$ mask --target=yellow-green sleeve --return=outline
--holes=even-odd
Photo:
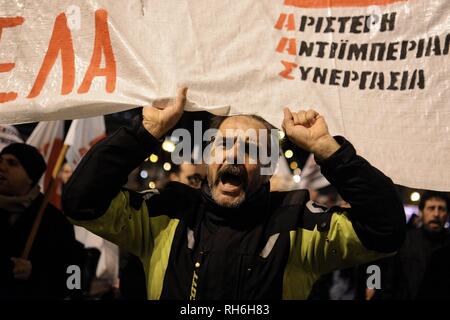
[[[359,239],[346,212],[333,212],[328,230],[323,231],[319,231],[317,225],[313,230],[299,229],[291,232],[292,255],[293,263],[311,273],[317,275],[325,274],[334,270],[345,268],[369,262],[392,254],[381,253],[365,248]]]
[[[111,202],[109,207],[105,213],[97,219],[91,220],[80,220],[68,219],[74,224],[83,227],[97,235],[140,257],[142,257],[151,250],[153,239],[146,201],[142,201],[140,208],[135,210],[130,204],[130,195],[128,191],[121,191]]]

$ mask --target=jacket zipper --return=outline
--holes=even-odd
[[[199,279],[200,269],[202,266],[204,261],[204,257],[206,256],[208,252],[206,251],[201,251],[194,264],[194,268],[191,286],[190,295],[189,300],[196,300],[198,293],[198,287]]]

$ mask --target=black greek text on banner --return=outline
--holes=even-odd
[[[450,4],[447,0],[211,0],[176,1],[148,0],[112,1],[102,0],[40,1],[0,0],[0,123],[9,124],[45,120],[82,118],[124,110],[174,96],[176,85],[183,84],[189,87],[187,110],[205,109],[217,114],[257,113],[279,127],[281,123],[283,107],[315,109],[325,116],[332,133],[344,135],[354,143],[359,153],[381,169],[397,183],[412,187],[450,191],[450,92],[449,88]]]

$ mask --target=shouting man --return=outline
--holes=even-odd
[[[256,149],[270,147],[245,136],[226,135],[230,131],[268,130],[271,126],[260,117],[243,115],[220,118],[215,124],[221,138],[215,138],[210,151],[217,162],[207,164],[207,180],[199,191],[177,182],[170,183],[157,194],[141,194],[122,189],[129,173],[149,156],[167,132],[177,123],[183,112],[187,88],[179,89],[177,99],[160,108],[149,106],[143,108],[143,119],[132,129],[123,128],[107,139],[93,147],[78,166],[67,187],[64,202],[65,212],[74,223],[82,226],[139,256],[146,272],[148,299],[306,299],[316,279],[322,274],[337,269],[367,262],[395,252],[404,239],[405,221],[402,204],[398,199],[392,181],[358,155],[352,145],[342,137],[332,137],[322,116],[313,110],[295,112],[285,109],[283,127],[289,139],[298,146],[313,153],[325,176],[351,205],[351,209],[335,208],[327,209],[310,201],[307,190],[270,193],[269,176],[262,174],[263,164],[254,160],[250,144],[256,144]],[[241,144],[246,145],[245,154],[237,154]],[[235,164],[239,156],[244,160],[242,164]]]

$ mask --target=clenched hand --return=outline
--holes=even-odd
[[[284,108],[284,118],[282,126],[288,138],[297,146],[311,152],[319,159],[326,159],[339,149],[339,145],[333,137],[329,134],[328,127],[323,117],[319,113],[314,110],[291,112],[289,108]]]
[[[17,279],[23,280],[27,280],[30,278],[32,270],[32,265],[30,261],[25,259],[17,258],[12,257],[11,260],[14,264],[13,271],[14,277]]]

